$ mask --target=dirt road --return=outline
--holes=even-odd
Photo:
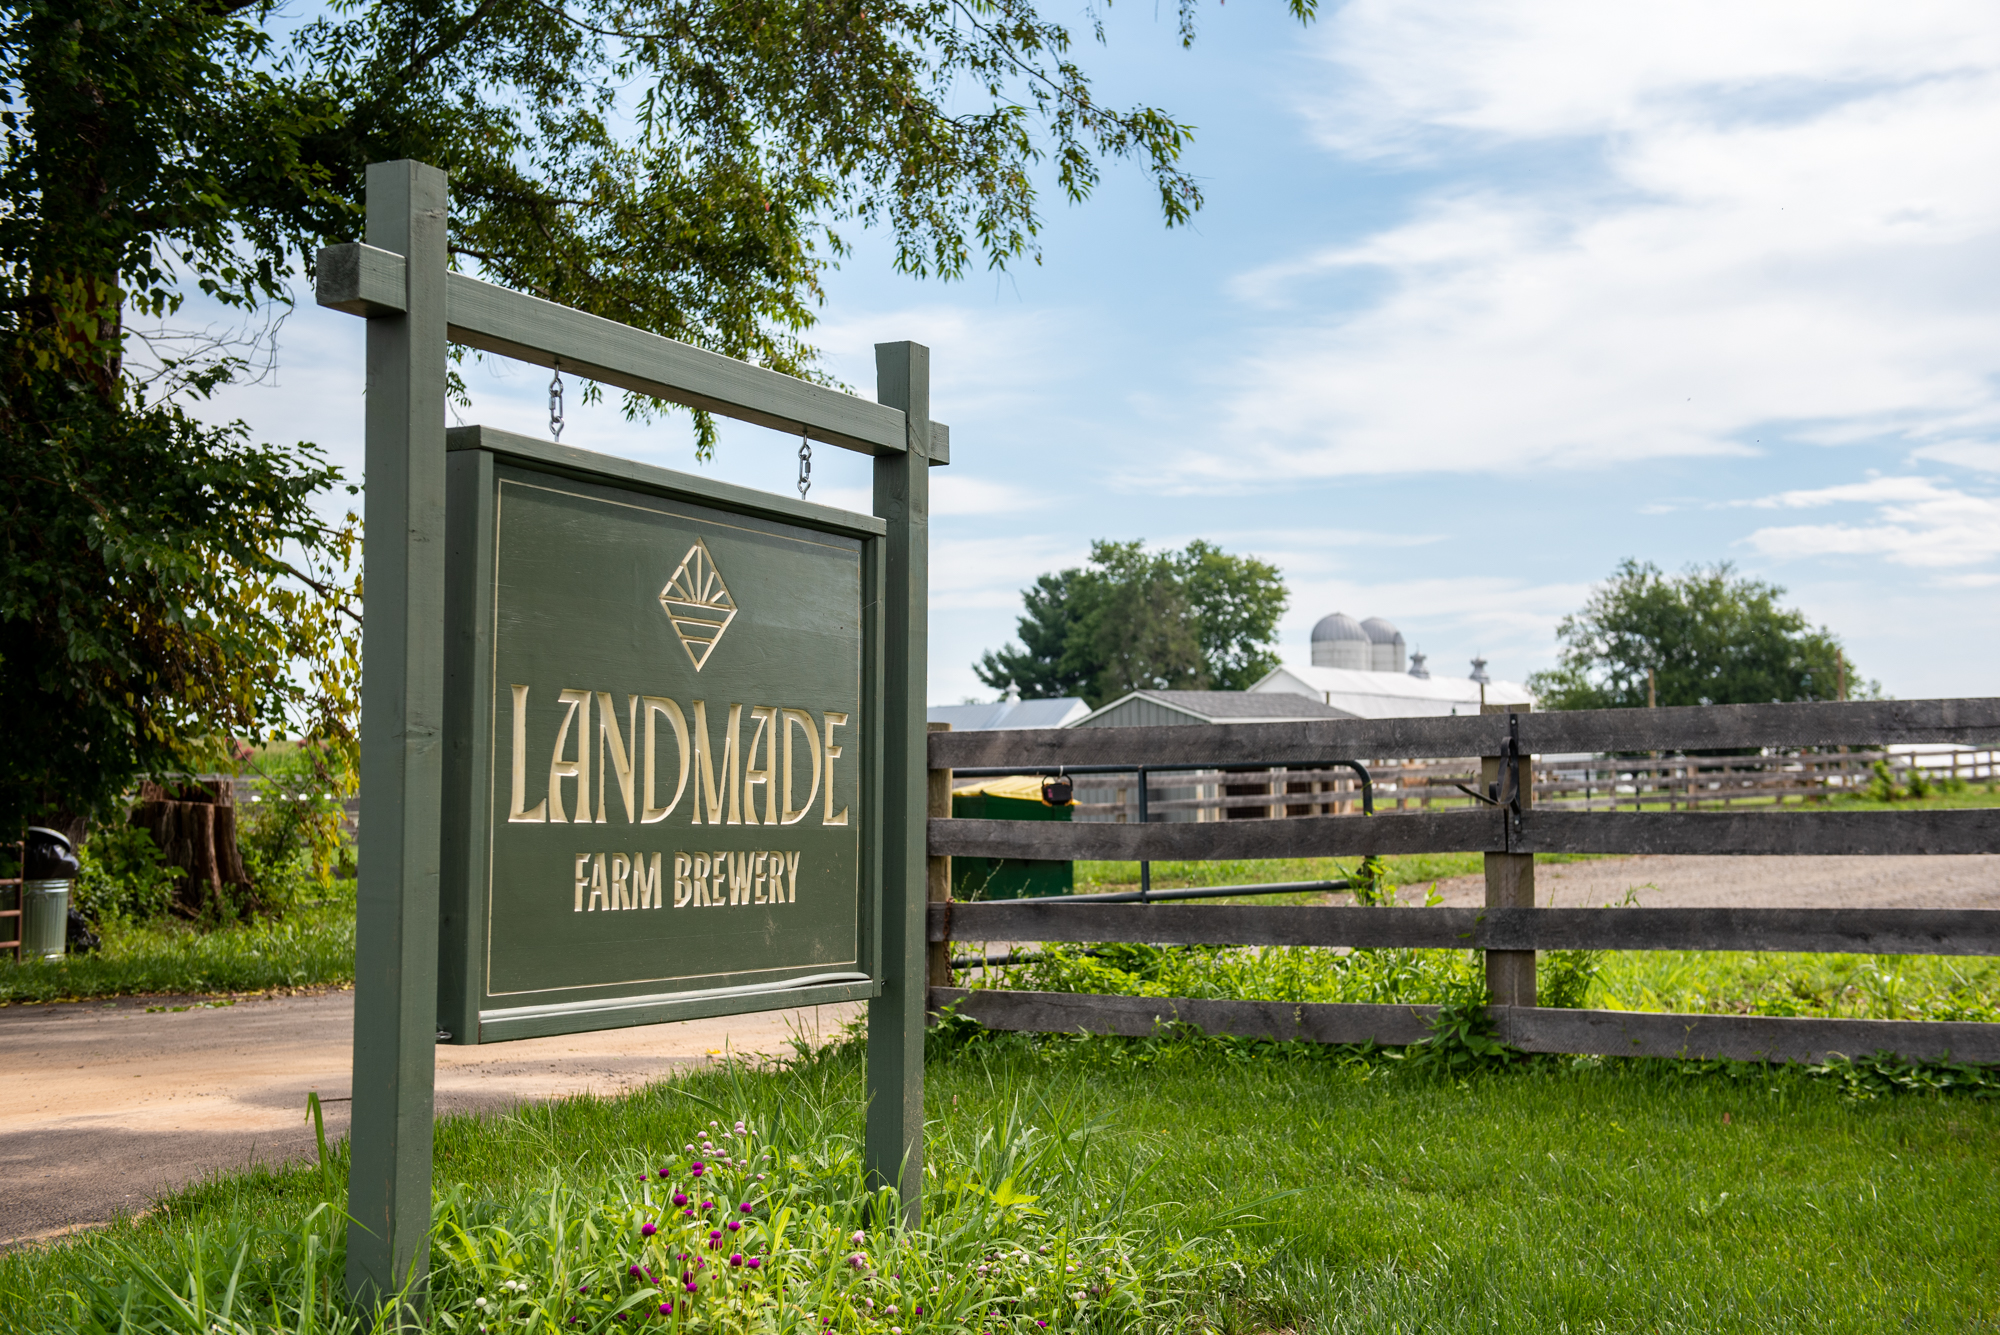
[[[1638,856],[1536,866],[1537,901],[1544,907],[1597,907],[1624,903],[1628,890],[1642,907],[1791,907],[2000,908],[2000,855],[1916,857],[1840,857],[1836,856],[1718,857]],[[1437,882],[1439,893],[1452,906],[1484,903],[1484,878],[1471,875]],[[1423,902],[1429,885],[1405,885],[1398,896],[1401,903]]]
[[[321,1094],[330,1139],[347,1134],[353,993],[341,992],[312,996],[243,1000],[221,1008],[161,997],[0,1008],[0,1247],[51,1236],[143,1208],[158,1194],[217,1172],[313,1154],[314,1132],[303,1119],[307,1092]],[[615,1094],[727,1052],[786,1052],[792,1034],[829,1035],[858,1008],[824,1007],[468,1048],[438,1047],[437,1102],[440,1113],[501,1109],[521,1102],[578,1093]]]

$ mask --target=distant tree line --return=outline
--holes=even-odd
[[[1277,567],[1254,557],[1232,555],[1201,539],[1178,551],[1147,552],[1143,541],[1094,541],[1088,564],[1042,575],[1023,594],[1025,613],[1018,621],[1019,642],[985,653],[973,668],[983,682],[998,690],[1013,689],[1024,699],[1078,696],[1095,708],[1135,689],[1245,689],[1280,663],[1275,648],[1277,622],[1288,605],[1288,593]]]

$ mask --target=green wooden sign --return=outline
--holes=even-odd
[[[366,243],[327,247],[317,257],[318,302],[368,319],[364,671],[348,1289],[367,1304],[401,1293],[421,1306],[428,1268],[435,1047],[843,1000],[868,1000],[866,1164],[877,1185],[898,1185],[908,1222],[918,1220],[922,1182],[928,469],[949,460],[949,431],[929,418],[929,351],[913,343],[878,344],[876,400],[841,393],[449,271],[446,176],[421,162],[369,166]],[[873,457],[874,514],[862,516],[477,427],[445,430],[449,345],[534,364]]]
[[[870,636],[884,522],[823,507],[740,496],[697,477],[628,464],[610,473],[583,453],[479,428],[449,432],[448,660],[439,1028],[464,1043],[869,997],[877,991],[872,886],[863,871],[877,851],[876,805],[870,787],[878,750],[880,658]]]

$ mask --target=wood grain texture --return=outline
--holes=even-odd
[[[1501,1041],[1527,1052],[1812,1063],[1889,1051],[1913,1060],[1949,1060],[1977,1064],[2000,1064],[2000,1024],[1661,1014],[1495,1007],[1496,1024]],[[1085,994],[933,989],[932,1009],[956,1003],[960,1012],[994,1029],[1029,1032],[1082,1032],[1143,1037],[1173,1022],[1191,1024],[1213,1035],[1336,1043],[1410,1044],[1425,1040],[1435,1007],[1304,1004],[1255,1001],[1114,997]]]
[[[449,337],[455,342],[548,368],[559,355],[565,370],[617,387],[767,427],[871,455],[903,453],[909,446],[903,412],[890,407],[455,273],[449,283]]]
[[[1029,773],[1063,764],[1317,763],[1335,757],[1362,759],[1456,757],[1496,754],[1508,733],[1505,715],[1248,724],[1185,727],[1034,729],[954,733],[931,741],[931,765],[964,768],[1018,766]],[[1523,713],[1519,726],[1523,748],[1538,755],[1585,752],[1929,743],[1990,744],[2000,739],[2000,698],[1977,698]]]
[[[1484,808],[1433,812],[1380,812],[1375,817],[1317,816],[1266,820],[1133,824],[933,819],[928,844],[933,855],[1068,860],[1201,860],[1336,857],[1437,852],[1759,855],[1944,855],[2000,852],[2000,809],[1890,811],[1630,812],[1527,811],[1511,847],[1499,815]]]
[[[1080,1032],[1145,1037],[1172,1023],[1190,1023],[1211,1034],[1319,1042],[1405,1045],[1426,1039],[1434,1007],[1166,999],[1067,993],[1016,992],[938,988],[930,992],[933,1011],[956,1002],[961,1013],[992,1028],[1028,1032]]]
[[[1675,908],[1671,909],[1391,908],[1308,906],[1068,903],[1055,901],[966,903],[931,907],[929,940],[988,941],[1132,942],[1253,946],[1280,945],[1369,948],[1466,948],[1513,951],[1548,950],[1710,950],[1885,954],[2000,955],[2000,909],[1799,909]]]
[[[322,248],[317,255],[315,271],[317,305],[368,318],[405,312],[407,301],[405,256],[357,242]]]
[[[1524,853],[1653,853],[1749,855],[1938,855],[2000,852],[2000,809],[1896,811],[1785,811],[1645,813],[1544,811],[1525,812],[1513,851]]]
[[[1504,851],[1500,817],[1486,809],[1447,812],[1378,814],[1375,818],[1322,816],[1267,820],[1133,824],[945,819],[930,821],[930,851],[935,855],[1050,859],[1138,860],[1234,859],[1380,855],[1443,851]]]
[[[623,459],[478,424],[447,428],[446,447],[451,452],[486,450],[501,459],[584,480],[615,485],[740,512],[789,520],[814,529],[860,537],[885,535],[888,524],[879,518],[631,460]]]

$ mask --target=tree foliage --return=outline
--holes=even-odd
[[[452,262],[502,284],[793,374],[821,379],[807,341],[826,269],[848,251],[847,226],[885,226],[901,271],[947,277],[1037,257],[1041,181],[1085,200],[1109,160],[1130,159],[1149,175],[1168,225],[1188,219],[1201,195],[1179,160],[1190,130],[1157,107],[1101,105],[1076,58],[1072,31],[1021,0],[337,0],[301,24],[270,0],[22,0],[0,25],[0,540],[0,679],[10,691],[0,822],[96,809],[140,771],[195,767],[220,734],[289,727],[339,739],[353,724],[355,526],[319,522],[312,498],[338,479],[309,445],[277,449],[194,419],[187,406],[246,369],[235,350],[169,327],[193,292],[267,319],[323,244],[360,238],[363,170],[372,161],[419,157],[450,172]],[[1192,40],[1196,0],[1181,0],[1182,38]],[[697,452],[712,450],[712,425],[697,415]]]
[[[1803,613],[1780,606],[1784,588],[1737,575],[1729,563],[1692,567],[1678,576],[1666,576],[1656,565],[1626,559],[1578,612],[1564,618],[1557,631],[1561,646],[1557,668],[1532,675],[1528,684],[1544,707],[1558,709],[1645,707],[1649,702],[1649,671],[1659,706],[1835,699],[1840,688],[1842,646],[1828,629],[1813,627]]]
[[[1017,622],[1020,642],[984,654],[974,670],[989,687],[1016,690],[1024,698],[1083,697],[1093,708],[1135,689],[1245,689],[1276,666],[1276,626],[1289,598],[1277,567],[1252,557],[1233,556],[1200,539],[1179,552],[1148,553],[1142,542],[1093,542],[1089,565],[1042,575],[1023,594],[1025,614]]]

